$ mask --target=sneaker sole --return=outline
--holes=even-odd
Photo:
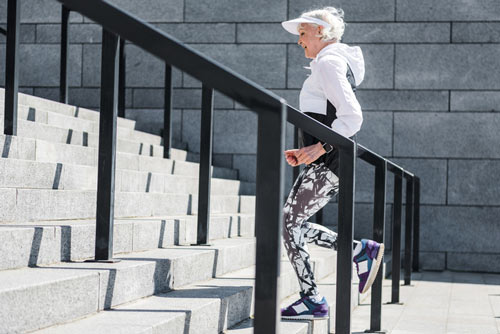
[[[300,315],[296,316],[281,316],[281,319],[288,320],[311,320],[326,319],[330,316],[326,315],[322,316],[306,315]]]
[[[361,293],[366,293],[367,291],[372,285],[377,275],[379,269],[382,262],[382,259],[384,252],[385,247],[384,244],[380,244],[379,250],[376,259],[374,260],[375,262],[372,266],[368,279]]]

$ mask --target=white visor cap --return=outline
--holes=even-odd
[[[324,27],[325,28],[331,28],[331,25],[325,21],[319,19],[306,16],[303,16],[292,20],[286,21],[285,21],[281,23],[284,29],[288,31],[290,33],[295,35],[299,35],[298,29],[297,29],[300,24],[303,23],[310,23],[319,25]]]

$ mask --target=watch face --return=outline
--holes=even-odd
[[[333,146],[327,143],[325,143],[324,145],[323,143],[324,150],[325,148],[326,153],[330,153],[333,149]]]

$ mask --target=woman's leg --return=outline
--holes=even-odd
[[[334,246],[336,239],[336,234],[331,231],[327,232],[316,229],[311,229],[310,223],[306,223],[308,219],[328,203],[331,197],[337,193],[338,185],[338,177],[327,168],[322,165],[309,165],[304,168],[297,179],[284,206],[283,213],[283,234],[285,247],[291,263],[297,274],[301,290],[301,295],[306,296],[314,296],[318,294],[313,272],[309,260],[309,256],[307,245],[307,240],[317,240],[318,244],[324,243]],[[302,227],[309,226],[309,229]]]
[[[318,224],[307,222],[305,222],[301,228],[303,232],[305,239],[307,243],[313,243],[319,246],[335,250],[337,250],[337,233],[332,231],[324,226]]]

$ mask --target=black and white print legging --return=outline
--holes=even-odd
[[[334,232],[320,225],[308,222],[308,219],[328,203],[330,199],[338,193],[339,179],[333,172],[322,164],[316,165],[311,165],[306,166],[301,172],[294,184],[283,209],[283,233],[284,243],[289,259],[297,274],[301,290],[301,295],[313,296],[317,294],[317,288],[314,278],[314,274],[309,261],[310,256],[307,247],[307,243],[314,243],[320,246],[336,250],[337,248],[337,233]]]

